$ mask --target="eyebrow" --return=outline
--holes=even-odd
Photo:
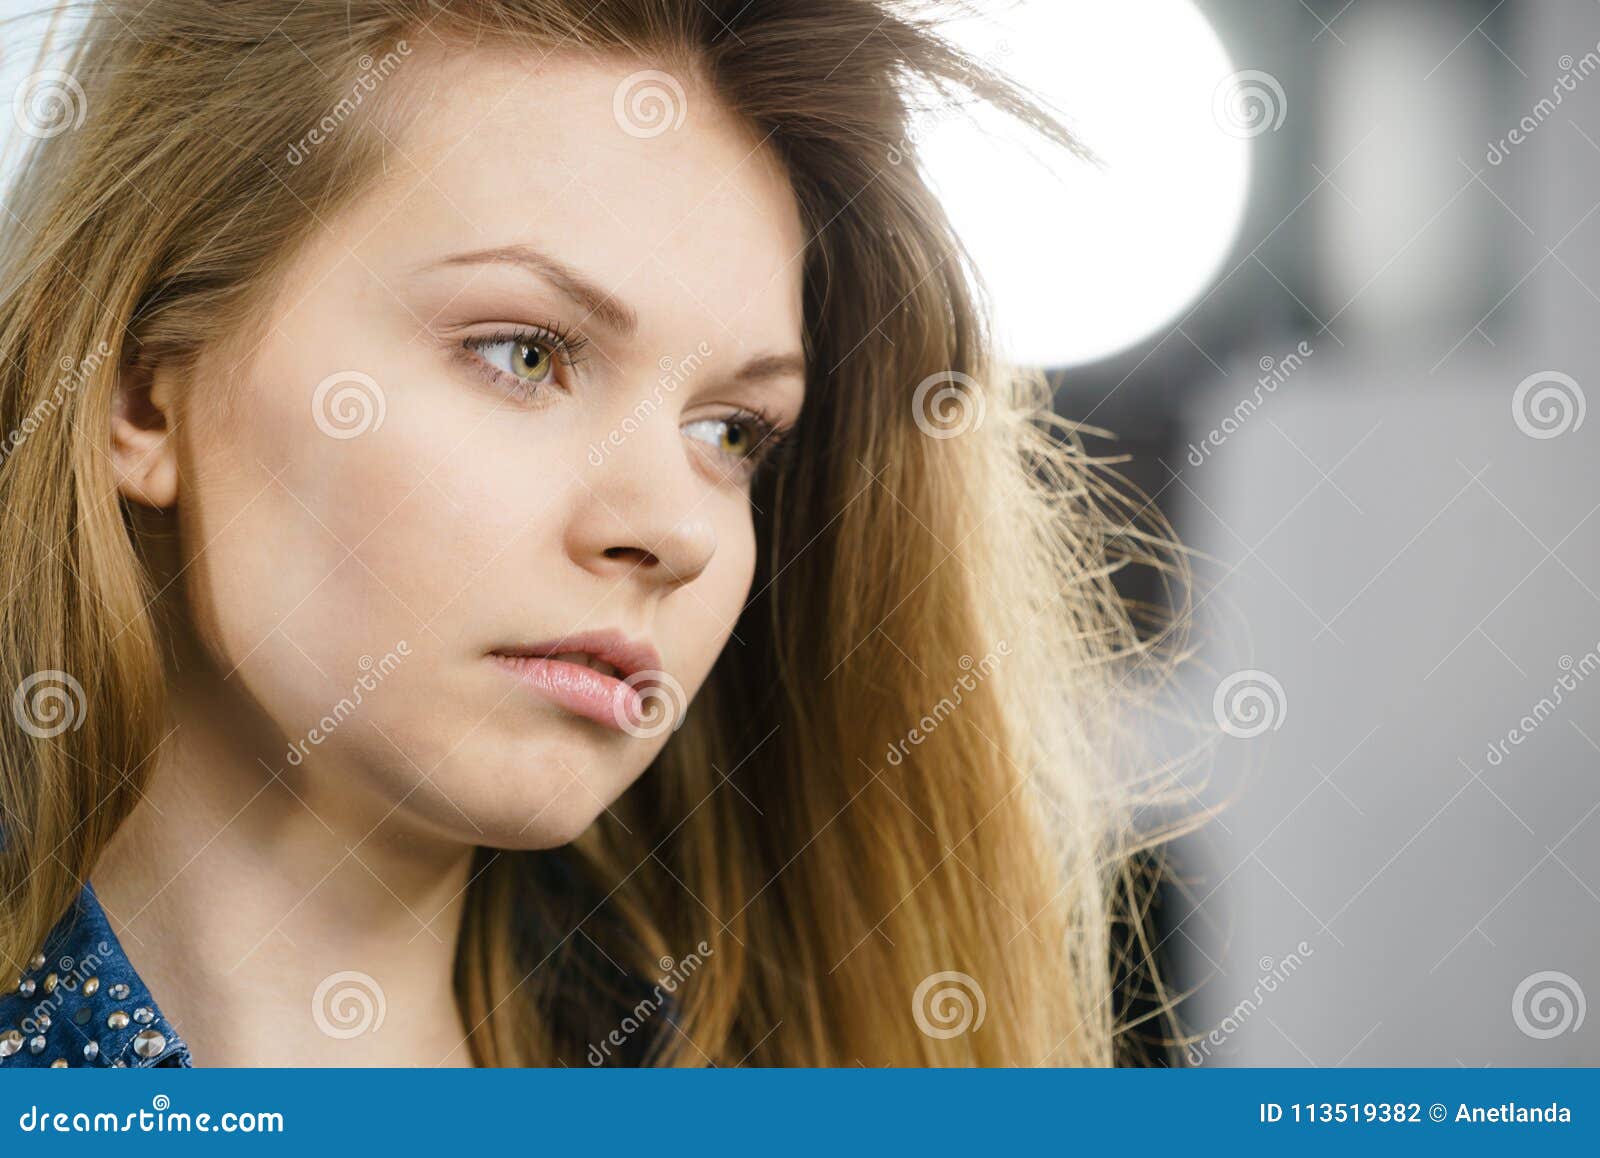
[[[638,329],[637,314],[628,306],[618,301],[594,282],[567,264],[530,246],[516,244],[483,249],[451,255],[429,265],[424,269],[463,265],[508,264],[528,269],[553,284],[561,292],[624,337],[632,337]]]
[[[638,315],[634,310],[570,265],[529,245],[512,244],[454,254],[427,265],[421,269],[491,264],[508,264],[529,270],[552,284],[559,291],[624,338],[634,337],[638,329]],[[801,353],[761,355],[750,360],[733,375],[734,380],[754,382],[794,375],[804,380],[807,372],[806,360]]]

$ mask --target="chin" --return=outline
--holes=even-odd
[[[554,848],[571,842],[583,834],[641,773],[651,754],[565,735],[555,735],[543,740],[524,737],[515,743],[464,745],[415,788],[401,806],[459,842],[507,850],[536,850]],[[551,731],[567,733],[578,725],[554,723]],[[406,769],[414,780],[416,770]]]
[[[502,832],[488,831],[475,842],[481,846],[506,851],[537,851],[559,848],[576,840],[598,820],[603,810],[592,803],[556,800],[530,824],[525,819],[513,826],[510,821]]]

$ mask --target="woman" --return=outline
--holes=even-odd
[[[0,1004],[2,1065],[1107,1064],[1120,1057],[1114,959],[1130,846],[1131,791],[1108,767],[1116,719],[1149,654],[1109,579],[1146,538],[1111,519],[1081,452],[1051,432],[1047,391],[995,364],[972,276],[908,145],[913,82],[994,102],[1071,148],[1065,129],[904,5],[852,0],[133,0],[96,3],[66,69],[30,78],[31,139],[3,258],[3,685],[13,699],[4,749],[1,949],[17,989]]]

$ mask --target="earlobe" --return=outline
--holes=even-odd
[[[154,368],[128,363],[122,367],[112,405],[110,439],[111,457],[116,473],[119,493],[131,500],[156,509],[170,508],[177,500],[178,479],[176,449],[172,439],[170,376]]]

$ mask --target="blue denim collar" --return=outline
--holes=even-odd
[[[87,884],[19,976],[0,979],[0,1069],[21,1067],[194,1068],[190,1048],[166,1017],[131,963],[91,885]],[[565,1006],[563,1012],[577,1019],[574,1032],[602,1045],[617,1038],[613,1030],[629,1030],[626,1040],[585,1058],[589,1065],[645,1065],[669,1039],[681,1016],[677,997],[645,977],[629,973],[622,981],[621,992],[603,1001]],[[641,1034],[628,1027],[641,1005],[653,1010],[652,1032]],[[559,887],[578,888],[580,884],[565,865],[557,865]],[[601,975],[609,956],[590,963]]]
[[[0,1000],[0,1067],[193,1067],[189,1048],[163,1014],[128,958],[91,886],[85,883],[71,909],[61,918],[20,977],[1,980],[10,982]]]

